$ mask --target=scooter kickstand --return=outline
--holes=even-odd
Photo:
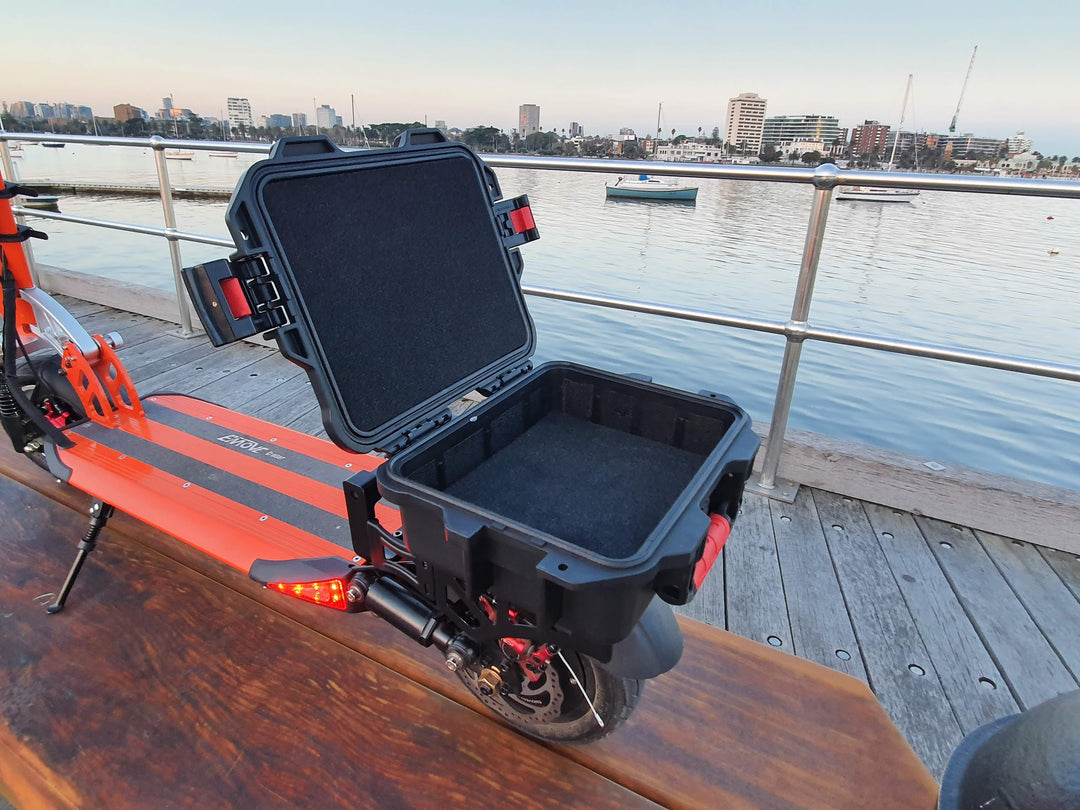
[[[114,512],[114,507],[101,501],[95,501],[90,508],[90,519],[88,528],[84,537],[78,544],[76,557],[54,604],[47,607],[47,613],[54,614],[61,611],[87,556],[96,546],[97,537],[100,532]]]

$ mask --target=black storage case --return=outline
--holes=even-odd
[[[503,201],[494,173],[470,150],[429,129],[407,132],[396,149],[345,153],[323,138],[284,139],[240,180],[226,218],[239,250],[232,258],[184,270],[190,293],[216,344],[270,329],[284,355],[305,367],[321,405],[327,432],[338,445],[361,452],[378,449],[393,456],[375,473],[345,483],[355,547],[363,557],[381,561],[380,530],[371,520],[378,495],[398,506],[423,592],[443,607],[450,593],[496,603],[503,624],[509,604],[534,627],[524,635],[574,645],[605,660],[611,645],[628,635],[655,594],[676,605],[692,599],[694,569],[703,552],[711,512],[734,520],[758,444],[746,413],[724,397],[693,394],[570,363],[549,363],[533,371],[534,328],[518,281],[522,267],[517,247],[537,236],[526,197]],[[453,421],[448,405],[474,389],[491,396]]]

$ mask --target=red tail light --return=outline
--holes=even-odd
[[[337,578],[327,580],[303,583],[287,582],[267,583],[267,587],[298,599],[319,605],[333,608],[344,611],[348,609],[349,604],[346,597],[347,584],[344,580]]]

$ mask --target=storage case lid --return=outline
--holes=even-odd
[[[285,355],[306,368],[323,410],[323,420],[331,439],[348,449],[396,451],[422,433],[450,419],[449,404],[473,389],[494,388],[529,367],[536,336],[518,280],[522,265],[517,246],[538,236],[525,197],[503,201],[495,175],[466,145],[446,141],[437,130],[411,130],[390,150],[344,152],[325,138],[292,138],[277,143],[269,159],[253,165],[239,182],[226,218],[239,250],[229,265],[252,261],[256,275],[266,272],[288,322],[271,333]]]

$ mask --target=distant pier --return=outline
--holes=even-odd
[[[28,180],[22,184],[50,194],[90,194],[128,196],[150,196],[157,197],[161,194],[157,184],[82,182],[45,180]],[[233,187],[222,187],[204,186],[194,187],[173,185],[172,190],[174,198],[187,199],[229,199],[233,191]]]

